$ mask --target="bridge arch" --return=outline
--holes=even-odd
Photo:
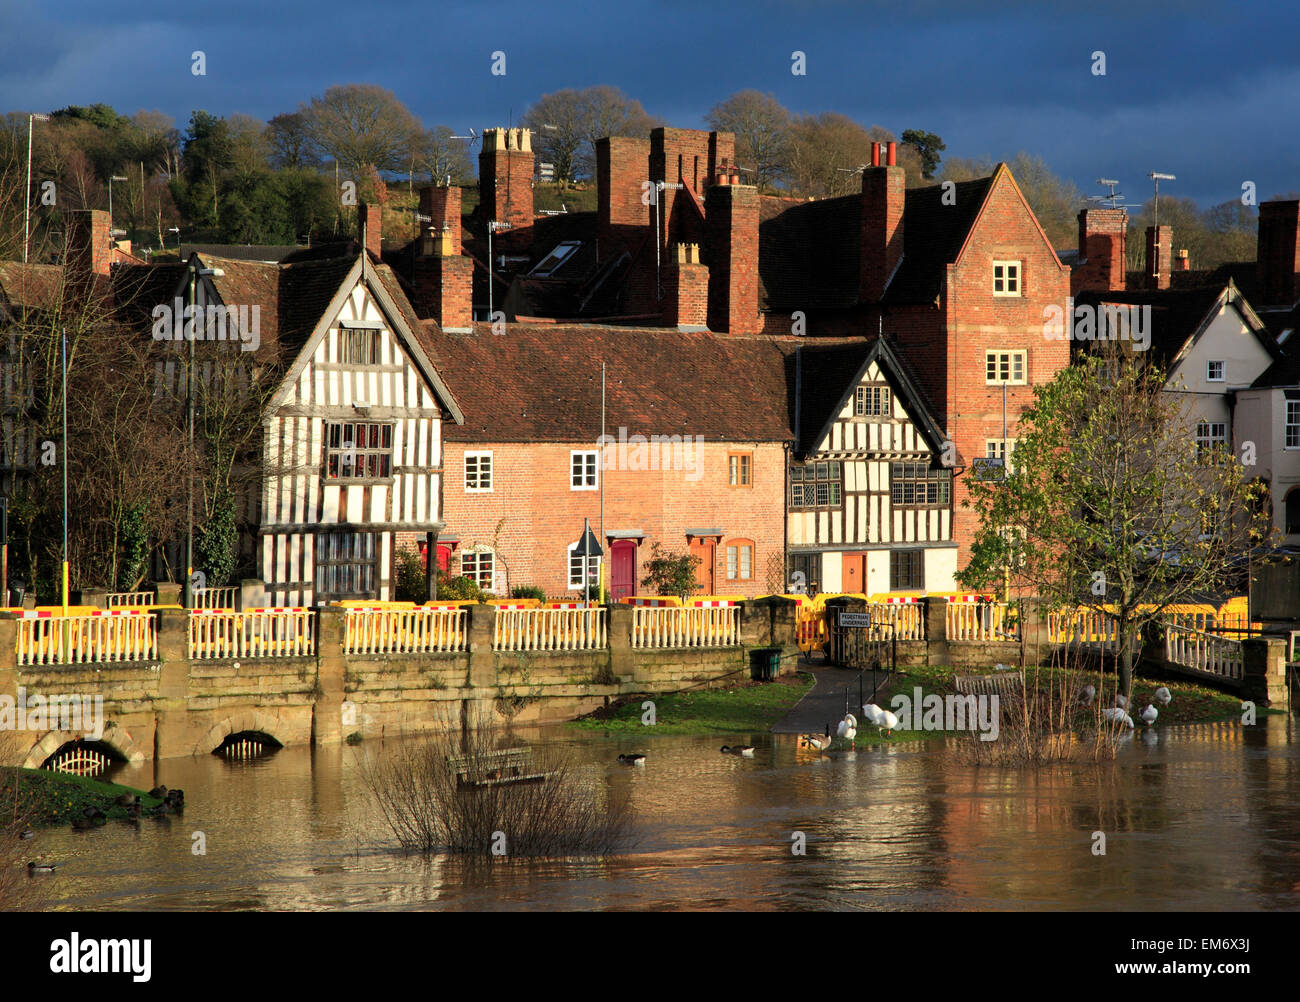
[[[196,744],[193,752],[195,756],[209,754],[218,749],[230,735],[251,732],[267,736],[283,747],[290,743],[284,732],[283,726],[278,717],[257,709],[250,709],[232,715],[213,725]]]
[[[52,730],[44,734],[31,748],[22,764],[24,768],[39,769],[65,745],[73,742],[89,740],[85,733],[57,730]],[[142,762],[146,756],[126,729],[115,723],[110,723],[96,742],[107,746],[131,764]]]

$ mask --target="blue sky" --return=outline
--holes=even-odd
[[[953,156],[1005,158],[1022,149],[1037,154],[1090,193],[1098,176],[1116,177],[1133,204],[1150,196],[1150,169],[1178,175],[1161,189],[1208,205],[1239,197],[1243,180],[1255,181],[1261,198],[1300,187],[1300,12],[1252,0],[1232,5],[1187,0],[1040,4],[1017,2],[757,0],[738,7],[706,0],[580,4],[510,0],[483,2],[228,0],[212,4],[0,0],[0,111],[46,110],[71,104],[109,103],[124,113],[159,107],[184,127],[193,108],[270,118],[339,83],[374,82],[391,89],[426,123],[463,129],[505,124],[543,92],[602,83],[616,85],[674,126],[699,127],[710,105],[745,87],[770,92],[794,112],[833,110],[898,132],[913,127],[940,133]],[[791,52],[806,52],[807,76],[791,75]],[[506,76],[490,75],[491,53],[506,52]],[[207,75],[192,76],[190,53],[206,53]],[[1106,76],[1093,75],[1093,51],[1106,53]]]

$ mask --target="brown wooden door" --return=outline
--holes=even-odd
[[[844,553],[843,557],[842,576],[842,585],[841,590],[846,593],[866,593],[867,553]]]
[[[697,584],[701,593],[711,595],[715,593],[716,539],[712,538],[699,538],[690,540],[690,553],[700,558],[701,562],[696,569]]]
[[[636,595],[636,561],[637,543],[632,540],[618,540],[610,543],[610,596],[615,600]]]

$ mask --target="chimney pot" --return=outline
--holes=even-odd
[[[881,167],[880,143],[876,142],[871,142],[871,167]]]
[[[897,143],[892,141],[888,143],[887,154],[887,166],[896,166],[896,155]]]

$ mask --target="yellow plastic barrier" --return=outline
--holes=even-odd
[[[524,609],[536,609],[541,607],[541,601],[534,598],[492,598],[487,600],[486,604],[494,606],[507,606],[511,608]]]
[[[630,596],[621,598],[617,601],[621,604],[637,606],[663,607],[668,606],[679,607],[683,604],[678,596]]]

